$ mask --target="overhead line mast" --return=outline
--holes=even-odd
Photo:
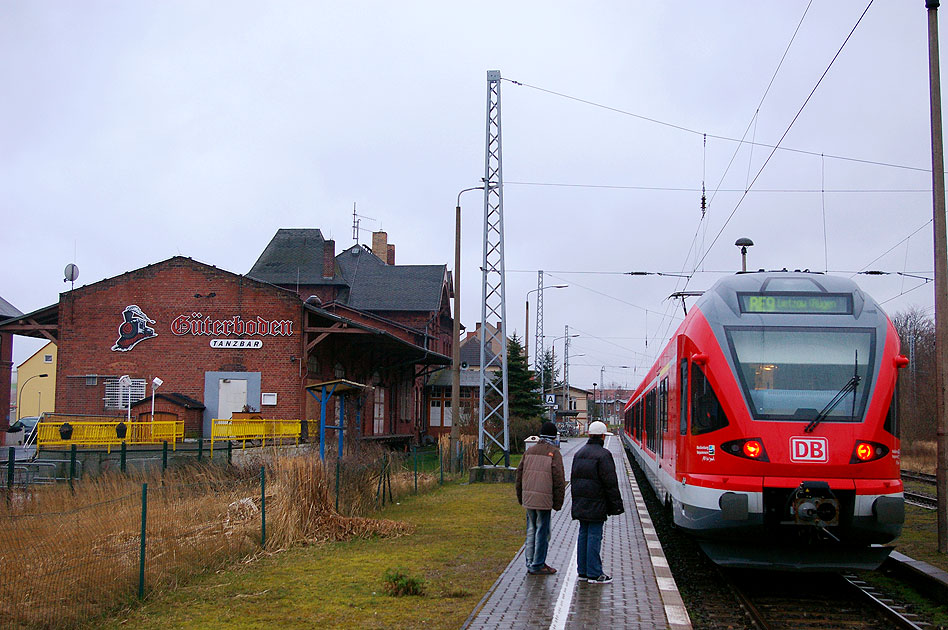
[[[484,190],[484,231],[482,267],[482,299],[480,341],[480,360],[478,462],[482,467],[488,459],[492,465],[499,465],[501,452],[504,466],[510,466],[507,343],[505,292],[501,118],[501,72],[487,71],[488,90]],[[489,328],[489,321],[499,322],[495,329]],[[499,368],[499,380],[491,368]]]

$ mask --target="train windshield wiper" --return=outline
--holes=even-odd
[[[853,375],[849,381],[842,387],[833,398],[805,428],[804,432],[809,433],[813,431],[827,416],[845,397],[849,392],[853,392],[853,396],[855,400],[855,391],[861,379],[858,375]]]
[[[855,407],[856,397],[855,393],[861,378],[858,374],[858,349],[856,355],[853,375],[849,380],[805,428],[804,432],[809,433],[813,431],[846,396],[851,391],[853,395],[853,407],[851,415],[855,417]]]

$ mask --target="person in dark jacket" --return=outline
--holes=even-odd
[[[561,454],[556,444],[558,434],[556,426],[553,422],[545,422],[541,427],[539,441],[526,451],[516,471],[516,488],[518,501],[526,510],[526,531],[525,554],[528,573],[532,575],[548,575],[556,573],[555,569],[546,564],[546,560],[550,535],[551,510],[561,510],[565,495],[565,473]]]
[[[580,580],[585,579],[588,583],[603,584],[612,582],[612,578],[603,572],[600,552],[604,525],[608,516],[622,514],[624,510],[621,499],[615,465],[611,453],[604,446],[606,425],[598,420],[588,425],[589,440],[573,457],[571,472],[572,519],[581,521],[577,546],[577,568]]]

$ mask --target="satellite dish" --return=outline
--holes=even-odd
[[[74,282],[79,276],[79,269],[77,265],[71,263],[65,266],[64,273],[64,282]]]

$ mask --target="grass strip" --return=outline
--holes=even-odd
[[[379,516],[413,524],[414,533],[394,538],[371,538],[294,548],[284,552],[268,554],[239,567],[197,577],[188,584],[98,626],[113,629],[133,627],[137,630],[177,628],[236,629],[268,627],[292,628],[458,628],[518,550],[523,540],[523,513],[511,484],[451,484],[386,508]],[[386,592],[386,576],[396,570],[424,582],[424,595],[393,597]]]

